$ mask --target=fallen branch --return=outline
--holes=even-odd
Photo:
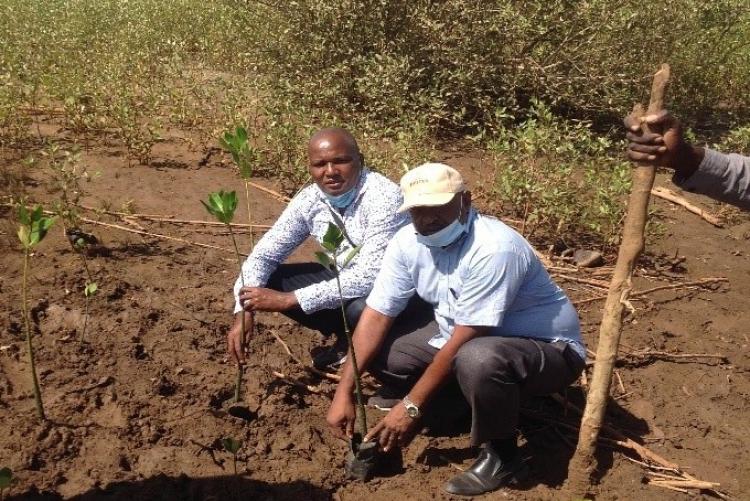
[[[556,273],[551,276],[558,277],[564,280],[588,285],[607,290],[609,288],[609,284],[603,281],[592,279],[580,278],[562,274]]]
[[[316,394],[321,394],[321,389],[317,387],[305,384],[301,382],[287,378],[287,376],[282,373],[276,371],[272,371],[272,374],[277,378],[283,382],[290,385],[310,392]]]
[[[720,354],[694,353],[674,353],[659,351],[644,350],[644,351],[626,353],[627,356],[639,358],[647,358],[679,359],[698,358],[704,358],[717,359],[728,362],[727,356]]]
[[[657,291],[666,290],[671,290],[683,288],[700,287],[722,282],[728,282],[728,279],[724,277],[714,277],[695,281],[678,283],[660,286],[644,290],[631,293],[629,297],[631,298],[641,297]],[[577,306],[595,301],[607,299],[607,295],[603,295],[576,301],[573,304]]]
[[[172,216],[167,215],[151,214],[129,213],[107,210],[102,210],[78,204],[77,206],[83,209],[94,212],[99,212],[110,215],[120,217],[124,219],[143,219],[156,222],[163,222],[177,224],[193,225],[212,226],[217,226],[226,227],[224,223],[214,221],[194,220],[176,219]],[[242,228],[247,228],[270,229],[271,225],[240,223],[230,223],[231,227]]]
[[[658,197],[683,207],[692,213],[696,214],[706,221],[715,226],[720,228],[724,226],[719,218],[694,205],[671,190],[663,187],[655,187],[651,190],[651,194]]]
[[[314,367],[309,366],[300,361],[293,353],[286,342],[271,328],[271,334],[282,346],[285,351],[294,362],[309,372],[336,382],[338,382],[342,379],[339,375],[321,371]]]
[[[292,200],[288,197],[283,195],[275,191],[253,182],[247,181],[247,184],[255,188],[272,196],[278,200],[282,202],[287,203]]]
[[[79,217],[80,220],[91,224],[98,225],[123,231],[167,240],[175,241],[186,244],[206,248],[218,250],[230,253],[234,253],[234,250],[208,244],[194,242],[181,238],[138,230],[115,224],[102,222],[83,217]],[[244,253],[240,255],[246,256]]]

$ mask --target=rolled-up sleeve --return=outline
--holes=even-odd
[[[691,176],[684,178],[676,174],[673,178],[673,182],[684,190],[705,195],[722,202],[731,204],[746,210],[750,210],[750,157],[746,157],[736,154],[725,154],[706,148],[703,160],[699,167]]]
[[[310,234],[304,215],[304,198],[300,196],[292,200],[272,227],[259,241],[242,266],[242,274],[237,278],[233,289],[235,302],[234,313],[241,311],[241,306],[239,302],[239,291],[242,286],[259,287],[265,286],[269,277],[276,269]]]
[[[415,286],[413,278],[405,262],[405,257],[397,240],[393,240],[388,247],[383,258],[382,265],[375,281],[373,288],[366,301],[366,305],[384,315],[394,318],[404,310],[409,300],[415,293]]]
[[[455,325],[472,326],[500,326],[505,314],[513,303],[518,292],[523,283],[529,264],[520,251],[503,250],[498,252],[488,252],[472,258],[472,262],[468,269],[468,276],[463,277],[463,284],[461,292],[456,302],[456,313],[454,320]]]
[[[397,231],[407,222],[406,216],[396,212],[401,203],[401,198],[398,192],[388,194],[382,193],[368,193],[377,197],[377,204],[372,198],[366,201],[369,208],[362,218],[366,220],[366,227],[361,244],[361,249],[354,259],[340,272],[340,282],[344,299],[352,299],[366,296],[370,291],[380,268],[380,264],[389,242]],[[301,309],[307,313],[323,309],[337,308],[340,302],[338,287],[335,279],[314,284],[294,291]]]

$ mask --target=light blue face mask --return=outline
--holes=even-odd
[[[356,197],[358,193],[356,184],[352,189],[342,194],[338,195],[331,195],[324,192],[325,195],[329,203],[334,207],[338,209],[343,209],[349,206],[353,202]]]
[[[451,223],[444,228],[430,235],[423,235],[417,231],[416,237],[418,242],[430,247],[445,247],[453,243],[460,238],[462,234],[466,232],[466,224],[460,222],[462,207],[462,198],[461,201],[461,207],[459,211],[459,216]]]
[[[338,209],[345,209],[354,201],[359,191],[358,188],[359,180],[362,175],[362,170],[365,168],[361,168],[356,181],[351,189],[344,193],[339,195],[331,195],[323,191],[323,193],[326,197],[329,203],[334,207]]]

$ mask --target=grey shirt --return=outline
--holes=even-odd
[[[704,158],[698,169],[690,176],[685,178],[676,173],[673,177],[673,182],[684,190],[705,195],[722,202],[734,205],[742,209],[750,210],[750,157],[746,157],[736,154],[725,154],[706,148]]]

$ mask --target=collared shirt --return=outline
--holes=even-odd
[[[673,177],[673,182],[682,188],[688,191],[702,194],[723,202],[731,204],[746,210],[750,210],[750,157],[746,157],[736,154],[725,154],[706,148],[703,160],[696,171],[690,176],[685,178],[676,173]]]
[[[331,210],[339,214],[349,238],[356,245],[362,245],[360,252],[340,273],[340,278],[344,300],[366,296],[371,289],[387,244],[398,229],[408,222],[408,216],[395,213],[403,201],[399,186],[380,174],[364,169],[356,186],[358,196],[342,213],[330,206],[324,194],[316,184],[308,186],[295,196],[272,227],[260,240],[241,267],[245,286],[263,287],[272,273],[290,254],[311,235],[321,242],[330,222],[335,222]],[[337,285],[335,279],[300,288],[294,292],[302,310],[308,313],[322,309],[336,308],[340,305]],[[241,311],[238,296],[242,281],[239,276],[234,286],[235,312]],[[339,255],[342,260],[347,256],[351,244],[345,240]]]
[[[453,244],[443,248],[428,247],[417,241],[415,228],[410,224],[399,231],[389,245],[383,260],[382,267],[367,301],[368,306],[387,316],[395,317],[404,309],[410,297],[415,293],[434,306],[439,331],[428,343],[439,349],[449,340],[456,325],[490,327],[491,335],[531,338],[547,341],[564,341],[569,343],[584,360],[587,355],[581,337],[577,312],[562,289],[555,284],[527,241],[519,234],[497,219],[481,215],[471,210],[467,232]]]

